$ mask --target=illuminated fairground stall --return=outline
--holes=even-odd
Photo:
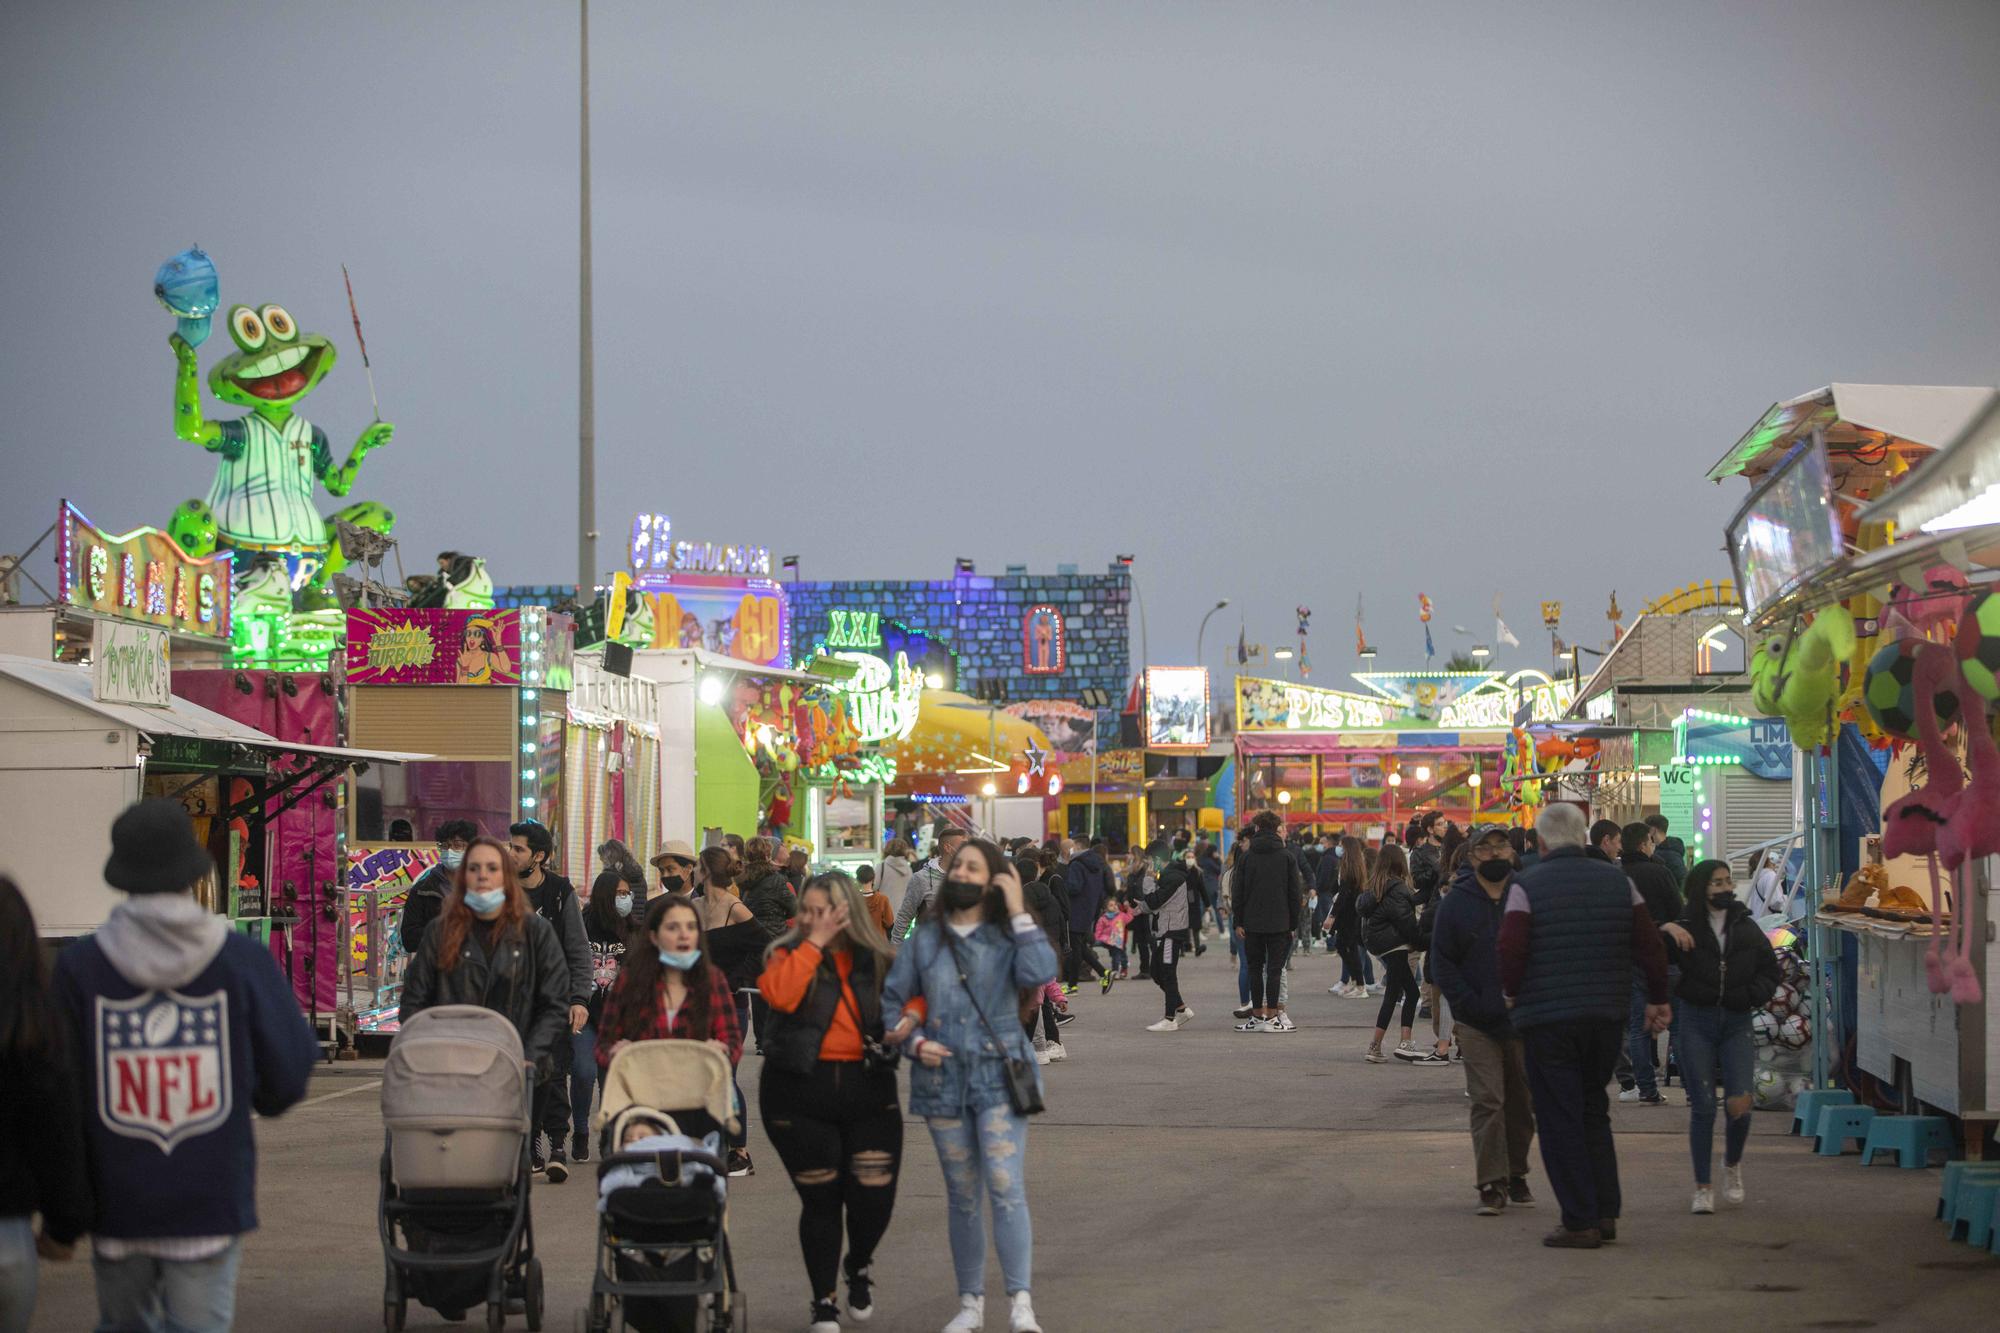
[[[1574,684],[1533,669],[1513,671],[1365,671],[1352,674],[1362,690],[1352,691],[1242,676],[1236,677],[1236,739],[1238,809],[1245,815],[1264,809],[1279,810],[1289,825],[1377,838],[1420,810],[1437,810],[1465,825],[1479,818],[1512,818],[1512,807],[1504,782],[1518,724],[1561,717],[1574,695]]]

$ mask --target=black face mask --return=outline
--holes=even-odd
[[[1512,866],[1506,859],[1502,858],[1477,863],[1476,873],[1480,878],[1490,883],[1500,883],[1505,881],[1512,872]]]
[[[681,876],[676,875],[672,876],[662,875],[660,881],[663,892],[670,894],[682,892],[685,881]]]
[[[1711,908],[1715,910],[1724,910],[1736,900],[1732,890],[1718,893],[1713,893],[1708,896],[1708,901]]]
[[[937,891],[939,902],[946,912],[962,911],[978,905],[984,897],[986,886],[966,880],[950,879],[940,883]]]

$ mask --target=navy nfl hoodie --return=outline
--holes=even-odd
[[[54,994],[75,1038],[88,1153],[97,1203],[92,1233],[125,1240],[238,1235],[256,1228],[255,1154],[250,1112],[274,1116],[301,1100],[320,1050],[270,952],[183,893],[134,896],[118,906],[98,933],[59,952],[54,971]]]

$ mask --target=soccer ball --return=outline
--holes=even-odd
[[[1799,992],[1789,983],[1781,983],[1768,1003],[1766,1011],[1780,1018],[1790,1015],[1797,1006]]]
[[[1775,1044],[1783,1049],[1796,1051],[1804,1048],[1810,1040],[1810,1031],[1804,1015],[1794,1014],[1781,1022],[1778,1027]]]
[[[1883,646],[1869,662],[1864,677],[1863,700],[1871,719],[1884,734],[1903,741],[1915,738],[1918,710],[1915,686],[1916,654],[1925,641],[1905,638]],[[1958,713],[1958,701],[1954,693],[1940,691],[1934,703],[1939,723],[1949,723]],[[2000,638],[1993,641],[1996,664],[2000,662]],[[1996,627],[2000,629],[2000,605],[1993,610]],[[1960,652],[1964,653],[1964,637],[1961,629]]]
[[[1959,622],[1955,642],[1961,670],[1971,688],[1989,702],[2000,698],[2000,599],[1996,599],[1991,591],[1985,591],[1972,598]]]
[[[1758,1045],[1769,1045],[1775,1041],[1780,1021],[1778,1016],[1767,1010],[1762,1010],[1753,1014],[1753,1038]]]
[[[1785,1076],[1774,1068],[1766,1067],[1757,1070],[1754,1080],[1754,1088],[1755,1104],[1768,1109],[1783,1097],[1786,1090]]]

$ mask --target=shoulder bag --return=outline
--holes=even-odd
[[[979,1019],[987,1034],[1001,1055],[1006,1088],[1010,1104],[1017,1114],[1027,1116],[1044,1112],[1045,1106],[1033,1062],[1006,1054],[1006,1047],[988,1020],[968,979],[957,939],[946,924],[939,922],[939,931],[953,955],[955,968]]]

